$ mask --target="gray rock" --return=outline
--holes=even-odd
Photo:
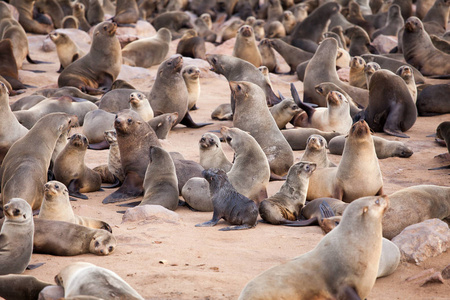
[[[397,46],[398,41],[396,36],[379,35],[373,40],[372,44],[379,52],[381,54],[389,53],[393,48]]]
[[[448,224],[438,219],[431,219],[420,223],[408,226],[398,235],[392,239],[392,242],[396,244],[399,248],[402,256],[401,260],[418,264],[424,261],[428,258],[436,256],[447,250],[450,246],[450,230]]]
[[[181,220],[178,214],[159,205],[142,205],[144,206],[139,206],[132,208],[127,209],[122,219],[122,223],[129,222],[146,221],[146,223],[162,223],[164,222],[169,223],[173,223],[178,224]]]
[[[206,179],[198,177],[190,178],[183,187],[181,193],[187,204],[191,207],[199,211],[205,212],[209,212],[213,211],[213,204],[210,195],[209,184]]]

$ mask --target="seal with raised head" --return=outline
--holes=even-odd
[[[50,39],[55,43],[56,47],[57,54],[60,62],[60,68],[57,72],[59,73],[69,65],[73,62],[85,55],[85,52],[80,49],[77,45],[67,34],[60,32],[55,31],[49,34]]]
[[[185,31],[183,35],[178,43],[176,51],[177,54],[180,54],[185,57],[197,58],[201,59],[205,59],[206,48],[205,47],[205,41],[202,37],[198,36],[197,30],[192,29],[188,29],[190,30]]]
[[[248,25],[244,25],[239,28],[234,47],[232,55],[247,61],[257,67],[261,66],[262,58],[257,46],[256,43],[254,32],[252,27]]]
[[[364,120],[360,120],[353,125],[349,133],[341,160],[337,168],[325,168],[316,170],[311,177],[308,189],[307,200],[311,200],[323,197],[329,197],[338,199],[347,202],[351,202],[357,198],[374,195],[382,195],[383,187],[383,183],[382,176],[369,126]]]
[[[304,153],[300,160],[301,161],[311,162],[316,164],[317,168],[336,167],[336,165],[328,159],[327,152],[328,147],[327,142],[325,138],[316,134],[312,134],[307,140],[307,145]]]
[[[393,36],[397,36],[399,30],[403,27],[404,23],[403,17],[402,17],[400,8],[401,7],[396,4],[392,4],[389,8],[388,12],[387,21],[385,26],[377,30],[372,33],[372,39],[374,39],[378,36],[380,35]]]
[[[140,205],[160,205],[173,211],[177,209],[179,200],[178,197],[179,193],[178,186],[178,182],[174,163],[169,153],[162,148],[157,146],[151,146],[149,152],[149,163],[145,175],[143,184],[144,190],[144,195]]]
[[[115,273],[107,269],[99,267],[93,264],[85,262],[75,262],[64,267],[55,277],[56,283],[64,288],[64,298],[68,298],[72,297],[76,298],[82,295],[88,295],[100,298],[101,299],[109,299],[113,298],[135,300],[144,300],[131,286]],[[96,282],[95,286],[91,282]]]
[[[413,101],[416,105],[417,97],[417,89],[412,69],[408,65],[404,65],[399,68],[395,73],[402,78],[405,82],[411,95]]]
[[[274,50],[270,47],[270,43],[268,39],[262,39],[258,45],[258,49],[262,59],[261,65],[262,66],[258,67],[261,71],[260,67],[266,67],[268,72],[276,72],[277,70],[277,61]]]
[[[362,57],[358,56],[354,56],[351,60],[350,64],[349,83],[350,85],[361,88],[367,88],[366,77],[364,72],[364,68],[366,64],[366,63]]]
[[[238,192],[231,183],[225,171],[220,169],[209,169],[202,172],[205,179],[209,182],[210,186],[211,196],[214,208],[213,216],[210,221],[196,225],[196,227],[206,227],[215,226],[222,218],[231,224],[236,225],[219,229],[222,231],[248,229],[256,226],[257,222],[258,210],[256,203]]]
[[[86,166],[84,160],[87,148],[89,143],[87,139],[84,135],[78,133],[71,135],[70,140],[55,160],[55,164],[53,170],[56,180],[60,181],[65,185],[66,185],[69,191],[69,195],[75,197],[83,199],[88,199],[88,197],[82,193],[97,191],[101,189],[101,178],[99,174]]]
[[[97,94],[109,88],[117,77],[120,71],[122,63],[122,57],[120,43],[116,35],[115,35],[117,27],[116,23],[106,22],[102,22],[95,27],[94,31],[92,44],[89,52],[84,56],[71,64],[62,71],[58,79],[58,87],[69,86],[73,86],[78,88],[84,92],[91,94],[95,93]]]
[[[291,45],[285,42],[281,39],[269,39],[269,45],[279,53],[284,59],[289,66],[290,70],[289,74],[294,74],[299,64],[307,61],[312,58],[314,54],[310,52],[305,51],[301,49]]]
[[[239,299],[297,299],[349,299],[349,294],[362,299],[367,298],[376,281],[382,248],[382,217],[389,204],[388,196],[375,197],[371,196],[359,199],[351,203],[346,209],[339,225],[322,239],[314,249],[286,263],[272,268],[264,272],[249,282],[244,288],[240,295]],[[330,272],[331,265],[334,271]]]
[[[259,208],[259,213],[264,220],[272,224],[277,225],[286,223],[288,221],[296,221],[300,214],[300,211],[305,204],[309,180],[309,178],[316,168],[316,164],[303,161],[293,165],[289,170],[286,180],[277,193],[261,202]]]
[[[136,112],[129,110],[123,110],[117,113],[114,123],[114,126],[117,133],[117,141],[119,146],[122,168],[125,175],[124,181],[122,185],[118,190],[106,197],[103,201],[104,204],[124,201],[135,198],[143,194],[144,190],[143,185],[145,174],[149,161],[148,152],[151,146],[161,146],[157,137],[152,128],[145,122],[140,117]]]
[[[33,238],[34,226],[32,210],[29,204],[25,200],[18,198],[13,198],[2,207],[6,218],[0,232],[0,262],[2,267],[0,271],[0,275],[13,274],[19,274],[23,273],[30,262],[33,248]]]
[[[134,92],[130,94],[129,98],[130,106],[130,110],[137,112],[144,121],[147,122],[154,118],[154,113],[148,99],[147,99],[146,95],[140,92]]]
[[[327,142],[328,142],[333,138],[342,134],[335,132],[326,132],[319,130],[315,128],[304,128],[298,127],[300,128],[295,128],[286,130],[282,130],[281,132],[293,150],[305,150],[307,145],[307,141],[310,136],[314,134],[320,135],[320,136],[324,137]]]
[[[181,71],[184,80],[189,94],[188,101],[188,110],[196,110],[197,108],[196,104],[199,99],[201,89],[199,77],[200,77],[200,69],[193,65],[186,65]]]
[[[171,41],[172,37],[170,31],[166,28],[162,28],[158,30],[157,35],[147,38],[140,39],[127,44],[122,50],[122,56],[124,63],[133,66],[148,68],[152,66],[160,64],[166,57],[168,53],[169,49],[169,45]]]
[[[166,113],[155,117],[151,120],[147,122],[152,128],[155,132],[159,140],[160,139],[167,139],[169,134],[171,130],[175,125],[178,119],[178,114],[179,113],[176,112],[172,113]]]
[[[14,143],[4,158],[0,171],[1,179],[1,195],[3,204],[9,203],[10,199],[19,197],[26,200],[35,211],[40,208],[44,194],[44,185],[47,181],[48,170],[52,156],[57,140],[64,132],[68,132],[71,127],[76,121],[76,117],[63,113],[52,113],[40,119],[26,135]]]
[[[86,7],[83,3],[79,2],[77,2],[72,6],[73,15],[77,18],[78,22],[78,29],[87,32],[91,29],[91,25],[89,23],[86,18]]]
[[[212,133],[204,133],[199,141],[199,153],[200,165],[205,169],[216,168],[224,170],[225,172],[229,172],[233,164],[228,160],[223,151],[220,140],[218,136]]]
[[[39,218],[50,220],[63,221],[97,229],[104,229],[112,233],[111,227],[107,223],[97,219],[75,215],[69,200],[69,192],[64,184],[58,181],[49,181],[44,186],[44,199],[39,212]]]
[[[377,50],[370,44],[370,38],[367,32],[362,28],[358,26],[352,26],[354,27],[347,28],[344,32],[345,35],[350,38],[350,43],[348,52],[352,56],[359,56],[363,54],[374,53],[378,54]]]
[[[273,117],[277,125],[280,130],[285,128],[287,123],[292,120],[293,117],[302,111],[298,106],[293,99],[289,98],[285,98],[287,99],[284,99],[279,103],[269,108],[269,110]]]
[[[250,82],[241,81],[239,82],[230,82],[230,87],[232,91],[232,96],[235,100],[236,106],[233,119],[233,125],[238,128],[251,134],[259,144],[267,157],[269,163],[272,178],[282,177],[287,174],[294,161],[293,153],[291,148],[279,129],[264,102],[264,92],[256,85]]]
[[[267,159],[261,147],[251,135],[244,131],[237,128],[230,128],[223,126],[221,129],[221,133],[226,141],[233,149],[235,153],[235,157],[233,165],[231,169],[227,174],[230,181],[234,188],[240,193],[258,203],[267,197],[266,187],[270,178],[270,167]]]

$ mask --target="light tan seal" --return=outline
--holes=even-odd
[[[253,83],[241,81],[242,82],[230,82],[230,87],[232,91],[232,96],[235,100],[236,106],[233,121],[234,126],[251,134],[259,144],[266,155],[269,162],[272,178],[282,177],[287,174],[288,170],[294,162],[293,152],[278,127],[264,102],[264,91]]]
[[[334,163],[330,161],[327,155],[327,151],[328,147],[326,139],[320,135],[314,134],[307,139],[307,144],[306,149],[303,155],[300,160],[301,161],[311,162],[316,164],[317,168],[336,167]]]
[[[367,85],[366,78],[364,70],[366,63],[362,57],[358,56],[355,56],[351,59],[350,66],[349,84],[356,87],[363,88],[367,89]]]
[[[150,121],[154,117],[154,113],[152,109],[148,99],[147,99],[146,95],[140,92],[134,92],[132,93],[131,93],[129,98],[130,104],[130,110],[134,111],[139,114],[142,119],[146,122]]]
[[[76,118],[64,113],[54,113],[41,118],[26,135],[14,143],[6,155],[0,168],[1,182],[1,188],[2,204],[8,203],[10,199],[19,197],[26,200],[35,211],[40,208],[44,194],[44,185],[47,181],[47,175],[53,151],[58,139],[63,132],[67,132],[76,121]],[[27,156],[26,160],[22,159]]]
[[[277,193],[261,202],[259,208],[259,213],[264,220],[272,224],[277,225],[287,223],[287,221],[296,221],[300,215],[300,211],[305,204],[309,180],[309,178],[316,168],[316,164],[303,161],[293,165],[289,170],[286,181],[285,182]]]
[[[104,229],[112,233],[111,227],[105,222],[92,218],[79,216],[74,214],[69,198],[69,192],[64,184],[58,181],[48,181],[44,187],[44,199],[39,214],[39,218],[50,220],[63,221],[97,229]]]
[[[152,128],[159,139],[168,139],[169,134],[171,130],[175,125],[178,119],[178,115],[177,111],[172,113],[166,113],[153,118],[153,119],[147,122]]]
[[[98,94],[103,90],[110,88],[112,84],[116,79],[120,71],[122,63],[122,57],[120,43],[115,34],[117,27],[116,23],[106,22],[102,22],[95,27],[93,35],[93,41],[89,53],[76,61],[63,70],[58,79],[58,87],[69,86],[74,86],[85,92],[90,94],[94,93]]]
[[[418,93],[416,85],[414,78],[414,75],[412,70],[408,65],[404,65],[399,68],[395,73],[402,78],[405,82],[411,95],[413,102],[416,103],[417,101],[417,95]]]
[[[173,211],[177,209],[179,200],[178,197],[179,193],[178,186],[178,182],[174,163],[169,153],[162,148],[157,146],[151,146],[149,152],[149,163],[145,175],[143,184],[144,190],[144,195],[140,205],[160,205],[168,209]]]
[[[30,262],[33,248],[33,238],[34,226],[32,210],[29,204],[25,200],[18,198],[14,198],[4,205],[3,210],[6,218],[0,232],[0,262],[2,267],[0,271],[0,275],[15,274],[19,274],[23,273]]]
[[[196,104],[199,99],[201,90],[200,81],[199,76],[200,78],[200,70],[198,67],[191,65],[186,65],[181,71],[184,80],[189,94],[188,101],[188,110],[196,110],[197,108]]]
[[[233,50],[232,55],[247,61],[254,65],[257,68],[261,66],[262,62],[262,58],[257,46],[256,43],[254,32],[252,27],[247,25],[243,25],[239,30],[237,35],[235,44]]]
[[[199,141],[199,152],[200,164],[204,169],[217,168],[222,169],[226,172],[229,172],[233,164],[228,160],[223,151],[220,140],[218,136],[212,133],[204,133]]]
[[[290,98],[285,98],[287,99],[284,99],[279,103],[269,108],[269,110],[273,117],[277,125],[280,130],[285,128],[288,122],[292,120],[293,117],[302,111],[297,105],[294,100]]]
[[[66,266],[56,275],[55,280],[59,286],[64,287],[64,298],[77,297],[83,295],[89,295],[104,299],[112,299],[111,295],[118,299],[140,300],[144,299],[128,284],[120,277],[115,273],[107,269],[99,267],[93,264],[85,262],[75,262]],[[96,281],[95,285],[91,284]]]
[[[373,195],[382,195],[383,187],[383,183],[382,176],[369,126],[364,120],[360,120],[353,125],[349,133],[341,160],[337,168],[325,168],[316,170],[313,174],[310,179],[308,190],[307,200],[312,200],[317,198],[326,197],[336,198],[345,202],[351,202],[358,198]]]
[[[122,50],[122,56],[125,64],[132,66],[147,68],[156,65],[160,64],[166,57],[168,53],[169,49],[169,43],[171,42],[172,36],[170,32],[167,28],[161,28],[155,36],[150,37],[137,40],[130,43],[125,46]]]
[[[237,128],[221,127],[221,133],[226,141],[233,149],[235,153],[235,159],[232,168],[227,174],[230,181],[236,191],[245,196],[258,203],[267,197],[266,187],[270,178],[270,166],[264,153],[257,141],[249,134]]]
[[[59,73],[69,65],[73,62],[85,55],[85,52],[81,50],[78,46],[67,34],[60,32],[55,31],[49,34],[50,39],[53,41],[56,46],[57,53],[60,63],[60,68],[57,73]]]
[[[93,192],[101,189],[101,178],[99,174],[86,166],[84,160],[87,148],[89,143],[87,139],[84,135],[75,133],[71,136],[70,140],[55,160],[55,164],[53,169],[56,180],[61,181],[68,189],[71,196],[83,199],[89,198],[81,193]]]
[[[240,300],[277,299],[351,299],[349,295],[363,299],[367,298],[376,281],[382,248],[382,227],[381,222],[384,213],[389,204],[388,196],[376,197],[371,196],[359,199],[351,203],[344,212],[340,225],[325,236],[313,250],[281,265],[272,268],[264,272],[249,282],[244,288],[239,298]],[[333,271],[329,272],[332,265]]]

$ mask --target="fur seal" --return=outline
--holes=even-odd
[[[344,33],[350,40],[349,50],[348,51],[351,56],[359,56],[363,54],[372,53],[379,54],[376,50],[370,43],[370,38],[367,32],[362,28],[358,26],[354,26],[346,29]]]
[[[63,221],[97,229],[104,229],[112,233],[111,227],[105,222],[96,219],[75,215],[69,200],[69,192],[63,183],[56,181],[49,181],[44,186],[44,199],[39,214],[39,218],[50,220]]]
[[[12,43],[10,39],[0,40],[0,81],[7,86],[9,92],[11,96],[16,95],[22,93],[15,90],[26,89],[26,87],[19,79],[19,74],[17,65],[14,56]]]
[[[252,26],[244,25],[240,27],[237,35],[235,44],[233,49],[232,56],[234,56],[247,61],[252,64],[257,68],[262,65],[262,58],[257,46],[254,33]]]
[[[230,103],[226,103],[219,105],[211,114],[211,119],[222,120],[233,120],[233,114],[232,109]]]
[[[11,275],[4,275],[0,276],[0,297],[11,300],[24,300],[38,299],[40,293],[44,288],[48,286],[52,286],[52,283],[43,282],[39,280],[33,276],[25,275]]]
[[[385,26],[377,30],[372,33],[372,39],[374,39],[378,36],[380,35],[393,36],[397,36],[399,31],[403,26],[404,24],[404,20],[401,14],[400,6],[396,4],[392,4],[389,8],[387,17],[387,21]]]
[[[25,200],[18,198],[13,198],[2,207],[6,218],[0,232],[0,262],[2,266],[0,271],[0,275],[15,274],[19,274],[23,273],[30,262],[33,246],[33,236],[34,226],[32,210],[30,206]]]
[[[244,21],[240,20],[236,20],[232,21],[229,25],[224,28],[222,32],[222,36],[221,41],[222,43],[233,38],[237,36],[238,29],[244,24]]]
[[[86,17],[90,25],[94,26],[104,21],[104,17],[103,2],[102,0],[101,4],[99,0],[89,0],[88,5],[88,9],[86,13]]]
[[[417,89],[416,84],[414,80],[413,73],[412,69],[409,66],[405,65],[399,68],[395,73],[402,78],[405,82],[411,95],[413,101],[416,105],[417,97]]]
[[[55,160],[55,164],[53,169],[56,180],[60,181],[69,188],[69,195],[75,197],[83,199],[87,199],[89,198],[81,193],[97,191],[101,189],[101,179],[100,175],[85,165],[84,159],[89,142],[84,135],[75,133],[71,136],[70,140]]]
[[[179,113],[176,112],[172,113],[168,113],[160,115],[147,122],[152,128],[159,139],[167,139],[170,131],[175,125],[178,119],[178,114]]]
[[[219,137],[212,133],[204,133],[199,141],[199,151],[200,165],[205,169],[216,168],[224,170],[225,172],[229,172],[233,165],[227,158],[224,153],[221,144]]]
[[[190,17],[186,12],[180,11],[170,11],[159,14],[156,18],[153,19],[152,25],[158,30],[163,27],[165,27],[171,31],[172,35],[172,39],[175,39],[181,37],[180,33],[181,29],[189,28],[187,29],[193,28]]]
[[[194,21],[195,28],[198,33],[198,35],[206,41],[206,42],[215,43],[217,38],[217,34],[213,31],[211,30],[212,28],[212,22],[211,17],[209,14],[205,13],[206,14],[203,14],[198,18]]]
[[[269,110],[273,117],[276,123],[278,128],[281,130],[281,129],[285,128],[287,123],[292,120],[293,117],[302,111],[297,105],[293,99],[289,98],[285,99],[284,99],[279,103],[269,108]]]
[[[259,212],[262,218],[267,222],[276,225],[288,223],[288,221],[296,221],[300,213],[301,208],[305,205],[307,189],[308,188],[309,178],[316,168],[316,164],[304,161],[291,165],[285,182],[277,193],[261,202],[259,208]]]
[[[264,272],[249,282],[242,291],[239,299],[312,299],[316,298],[331,299],[349,299],[348,294],[354,295],[364,300],[369,294],[376,280],[382,248],[382,227],[381,222],[384,213],[389,204],[389,200],[386,196],[378,197],[371,196],[359,199],[351,203],[344,212],[340,225],[325,236],[313,250],[286,263],[272,268]],[[330,272],[329,266],[333,266],[335,272]],[[356,239],[358,247],[349,246],[354,244]]]
[[[10,199],[19,197],[26,200],[35,211],[40,208],[44,194],[44,185],[47,181],[47,173],[56,143],[61,134],[68,132],[72,125],[76,122],[76,118],[64,113],[52,113],[40,119],[26,135],[14,143],[4,158],[0,171],[1,179],[1,188],[2,204],[8,203]],[[22,157],[27,157],[26,161]]]
[[[73,86],[78,88],[84,92],[91,94],[96,93],[100,93],[103,89],[108,89],[117,77],[120,71],[122,62],[122,57],[120,43],[115,34],[117,27],[116,23],[107,22],[103,22],[95,27],[93,35],[93,41],[89,53],[71,64],[63,70],[58,78],[58,87],[69,86]]]
[[[72,40],[67,34],[58,32],[54,32],[49,34],[50,39],[55,43],[58,56],[60,63],[60,69],[57,71],[60,72],[70,64],[85,55],[85,52],[80,49]]]
[[[335,84],[331,82],[324,82],[315,86],[315,91],[320,95],[326,98],[329,92],[333,91],[337,91],[344,95],[347,100],[349,101],[350,107],[350,114],[353,118],[360,110],[361,112],[360,105],[354,101],[352,97],[345,91],[341,88]]]
[[[91,26],[87,20],[86,17],[86,7],[83,3],[77,2],[72,6],[72,8],[74,17],[76,17],[78,21],[78,29],[86,32],[90,32]]]
[[[225,171],[220,169],[209,169],[202,172],[205,179],[209,182],[210,186],[211,196],[214,208],[213,216],[210,221],[196,225],[196,227],[206,227],[215,226],[222,218],[231,224],[236,226],[221,228],[220,231],[237,230],[247,229],[255,227],[257,223],[258,209],[256,203],[238,192],[231,183]]]
[[[363,113],[364,118],[372,129],[377,132],[384,132],[390,135],[406,138],[408,137],[404,132],[411,128],[415,123],[417,116],[417,109],[406,84],[403,79],[388,70],[379,70],[374,73],[369,84],[369,104]],[[382,89],[378,88],[381,86],[385,87]]]
[[[314,103],[320,106],[326,106],[326,99],[322,96],[316,93],[315,89],[316,85],[326,82],[332,82],[341,88],[349,94],[355,102],[365,107],[367,105],[369,97],[368,91],[360,88],[353,87],[348,84],[341,81],[338,76],[336,70],[337,42],[334,38],[327,38],[322,41],[313,57],[308,64],[305,71],[304,88],[304,102]]]
[[[84,121],[82,128],[82,134],[85,135],[89,142],[92,144],[102,143],[104,140],[104,133],[105,131],[114,129],[114,124],[115,114],[107,112],[101,109],[97,109],[88,112],[85,116]]]
[[[232,91],[232,96],[235,100],[236,106],[233,119],[233,125],[241,130],[248,131],[255,139],[259,144],[264,152],[269,162],[272,178],[285,176],[294,161],[293,153],[289,145],[283,136],[264,102],[264,92],[256,85],[250,82],[239,81],[241,82],[230,82],[230,88]]]
[[[187,160],[183,158],[179,158],[171,154],[175,167],[176,171],[176,175],[178,182],[178,191],[181,196],[182,189],[188,180],[194,177],[202,177],[202,172],[204,169],[200,164],[192,160]]]
[[[434,46],[441,51],[445,53],[450,54],[450,42],[444,39],[433,34],[431,34],[430,37]]]
[[[19,15],[19,22],[22,26],[25,31],[31,33],[43,34],[47,34],[53,30],[53,28],[51,25],[40,23],[33,18],[34,12],[34,1],[26,0],[10,0],[10,4],[17,8]]]
[[[267,38],[284,38],[286,35],[285,27],[283,25],[280,21],[271,21],[267,27],[266,33]]]
[[[139,300],[143,300],[143,298],[127,283],[115,273],[107,269],[99,267],[93,264],[85,262],[75,262],[64,267],[55,277],[56,283],[64,288],[64,298],[68,298],[72,297],[77,298],[81,295],[88,295],[100,298],[101,299],[107,299],[112,297],[120,299]],[[91,282],[96,282],[95,287]]]
[[[71,15],[67,15],[62,19],[61,24],[61,28],[67,29],[71,28],[72,29],[78,29],[79,27],[79,22],[77,18],[75,16]]]
[[[129,98],[130,106],[130,110],[134,111],[139,114],[142,119],[146,122],[150,121],[154,116],[154,113],[152,108],[150,105],[149,101],[143,93],[138,92],[134,92],[130,94]]]
[[[281,39],[270,39],[269,42],[270,46],[278,52],[283,58],[290,67],[290,74],[294,74],[296,70],[298,65],[312,58],[314,54],[310,52],[305,51],[299,48],[292,46],[285,42]]]
[[[364,71],[366,79],[366,83],[367,89],[368,89],[370,82],[371,77],[372,77],[375,72],[381,69],[380,65],[378,63],[374,62],[369,62],[365,65],[364,70]]]
[[[188,180],[183,187],[181,193],[185,201],[189,207],[198,211],[213,212],[214,208],[210,195],[209,183],[206,179],[198,177],[193,177]]]
[[[222,126],[221,133],[229,145],[233,148],[235,155],[233,166],[227,174],[230,181],[234,188],[243,195],[258,203],[267,197],[266,187],[270,178],[270,167],[267,159],[263,151],[253,136],[237,128],[230,128]]]
[[[96,103],[99,99],[95,97],[82,92],[82,91],[77,88],[73,87],[64,87],[60,88],[49,88],[41,89],[33,93],[32,95],[41,95],[45,97],[49,98],[53,97],[56,98],[64,96],[70,96],[76,99],[78,98],[81,99]],[[21,99],[17,100],[20,101]]]
[[[381,195],[383,188],[383,180],[375,150],[374,143],[370,133],[370,129],[368,125],[363,119],[353,124],[344,147],[342,158],[337,168],[325,168],[316,170],[311,177],[308,189],[307,200],[311,200],[323,197],[331,197],[347,202],[351,202],[358,198],[373,195]]]
[[[122,57],[125,63],[131,66],[135,66],[139,67],[148,68],[159,64],[164,61],[168,53],[169,49],[169,45],[171,41],[172,37],[170,31],[166,28],[162,28],[158,30],[156,35],[151,37],[137,40],[130,43],[125,46],[122,50]]]
[[[450,158],[450,123],[449,121],[445,121],[445,122],[440,123],[436,129],[436,139],[439,139],[444,140],[448,150],[448,153],[441,154],[438,156],[442,156],[445,158]],[[450,168],[450,166],[446,166],[448,167],[442,167],[445,168]]]
[[[138,21],[139,17],[139,12],[137,2],[136,0],[117,0],[116,5],[116,9],[114,17],[110,20],[118,24],[130,24],[135,23]]]
[[[160,205],[173,211],[177,209],[178,205],[178,197],[179,193],[178,186],[178,182],[174,163],[169,153],[160,147],[155,146],[151,146],[149,152],[149,163],[145,175],[143,184],[144,190],[144,195],[140,205]]]
[[[119,148],[117,140],[117,134],[115,130],[108,130],[104,132],[105,141],[106,140],[110,146],[107,163],[108,165],[108,170],[121,182],[123,182],[125,178],[125,175],[122,167]]]
[[[450,187],[431,185],[418,185],[402,189],[388,196],[391,201],[391,205],[386,212],[383,218],[383,236],[388,239],[391,239],[398,235],[403,229],[410,225],[434,218],[443,219],[450,217]]]
[[[430,8],[422,20],[424,27],[428,34],[435,34],[442,35],[446,32],[449,16],[449,9],[450,3],[446,0],[439,0],[434,2],[433,6]]]
[[[419,94],[416,104],[419,116],[428,116],[432,115],[450,113],[450,104],[446,97],[450,92],[450,84],[438,84],[425,87]]]
[[[186,65],[181,71],[184,80],[189,94],[188,101],[188,110],[197,110],[196,104],[199,99],[201,89],[199,77],[200,77],[200,69],[193,65]]]
[[[319,135],[315,134],[310,136],[307,140],[307,144],[306,149],[303,155],[300,160],[301,161],[312,162],[316,164],[317,168],[336,167],[336,165],[329,160],[327,155],[327,151],[328,147],[326,139]]]
[[[409,17],[405,23],[402,39],[403,54],[406,62],[414,66],[425,76],[440,75],[446,75],[450,74],[450,54],[447,54],[437,49],[433,44],[429,36],[425,31],[422,22],[416,17]]]
[[[206,49],[205,45],[205,41],[202,37],[198,36],[197,30],[192,29],[188,29],[190,30],[185,31],[177,45],[176,53],[181,55],[185,57],[204,59],[205,57]]]
[[[364,71],[364,70],[366,63],[362,57],[358,56],[355,56],[351,58],[350,67],[349,84],[356,87],[363,88],[367,89],[367,85],[366,78]]]
[[[292,128],[294,129],[281,130],[281,132],[288,142],[291,147],[293,151],[300,150],[305,150],[307,145],[307,141],[310,136],[314,134],[320,135],[320,136],[324,137],[327,142],[328,142],[334,137],[341,135],[340,133],[336,132],[326,132],[313,128]]]
[[[282,21],[281,21],[285,29],[287,35],[291,34],[297,23],[297,20],[292,11],[287,10],[283,12]]]
[[[148,149],[152,146],[161,146],[152,128],[145,122],[140,117],[137,113],[130,110],[121,110],[116,116],[114,123],[114,127],[117,133],[117,140],[119,147],[122,168],[125,175],[124,181],[122,185],[118,190],[106,197],[103,201],[104,204],[111,203],[120,202],[140,196],[144,193],[143,184],[146,170],[149,163]]]
[[[378,159],[383,159],[391,157],[395,157],[408,158],[413,154],[413,150],[402,142],[398,141],[392,141],[376,136],[372,136],[374,143],[376,153]],[[346,138],[342,135],[333,138],[329,141],[328,146],[329,150],[331,154],[342,155]]]
[[[267,67],[268,72],[273,72],[275,73],[277,69],[277,61],[274,50],[270,47],[270,43],[268,39],[262,39],[259,44],[258,46],[258,50],[261,56],[261,66],[257,68]]]
[[[9,98],[7,89],[4,83],[0,83],[0,143],[0,164],[10,148],[16,141],[24,136],[28,133],[28,129],[19,123],[16,118],[13,114],[9,105]]]

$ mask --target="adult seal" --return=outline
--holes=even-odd
[[[239,28],[232,54],[234,56],[247,61],[252,64],[257,68],[261,66],[262,62],[262,58],[257,46],[252,26],[246,25]]]
[[[325,236],[313,250],[286,263],[272,268],[264,272],[249,282],[244,288],[240,295],[239,299],[331,299],[350,299],[348,295],[353,295],[363,299],[367,298],[376,281],[382,248],[382,217],[389,203],[387,196],[376,197],[372,196],[359,199],[350,204],[344,212],[340,225]],[[330,272],[331,265],[334,271]]]
[[[211,169],[209,170],[204,170],[202,173],[205,179],[209,182],[210,186],[211,196],[214,208],[212,220],[196,225],[196,227],[206,227],[215,226],[222,218],[231,224],[236,225],[219,229],[222,231],[248,229],[256,226],[257,222],[258,210],[256,203],[248,198],[237,192],[236,190],[230,182],[226,173],[220,169]]]
[[[93,41],[89,53],[71,64],[65,69],[61,73],[58,79],[58,87],[69,86],[73,86],[78,88],[84,92],[91,94],[98,94],[104,92],[104,90],[109,89],[117,77],[120,71],[122,63],[122,57],[120,43],[116,35],[115,35],[117,27],[116,23],[107,22],[103,22],[95,27],[93,34]]]

